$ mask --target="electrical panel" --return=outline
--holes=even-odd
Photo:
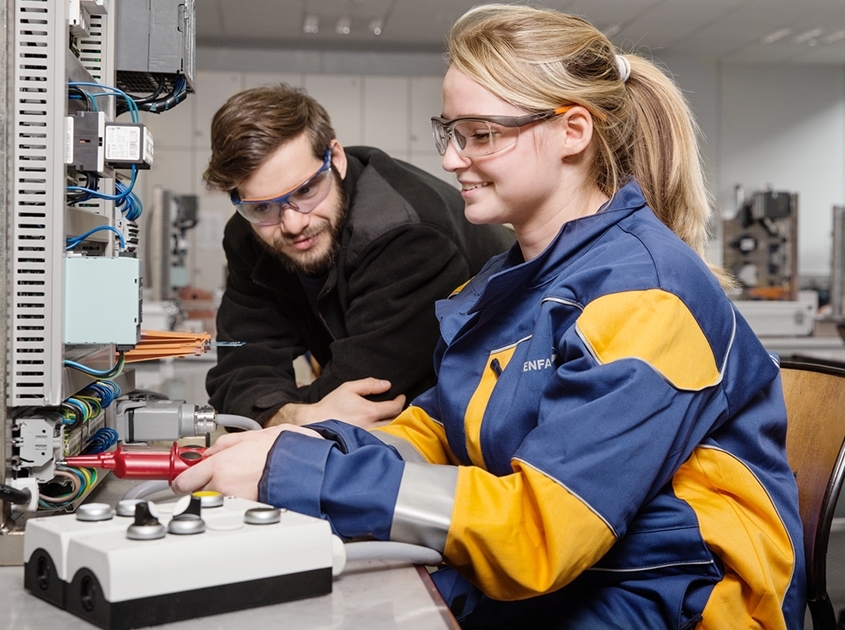
[[[82,469],[69,470],[60,465],[64,457],[109,448],[118,438],[115,400],[134,389],[133,372],[124,366],[124,354],[140,341],[142,266],[139,248],[139,221],[144,205],[134,189],[139,170],[153,167],[153,137],[139,119],[139,110],[161,112],[181,102],[194,86],[194,0],[61,0],[15,0],[6,33],[12,41],[8,74],[9,118],[6,224],[8,232],[7,273],[5,414],[0,427],[0,468],[7,494],[27,495],[27,501],[0,500],[0,564],[16,564],[22,560],[22,529],[28,516],[73,510],[97,481],[97,475]],[[118,76],[144,72],[153,79],[121,89]],[[131,40],[134,35],[147,38],[147,49],[141,54]],[[128,22],[131,27],[127,33],[117,26]],[[119,70],[117,59],[127,65]]]
[[[120,8],[117,15],[117,46],[116,57],[117,85],[125,90],[153,92],[163,86],[172,88],[180,80],[184,80],[188,92],[193,92],[195,73],[194,61],[195,21],[194,0],[120,0]],[[166,107],[162,104],[148,111],[162,112]]]

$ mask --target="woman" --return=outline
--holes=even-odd
[[[585,21],[553,11],[519,6],[490,5],[473,8],[454,25],[448,41],[450,66],[443,82],[443,115],[432,120],[444,168],[458,175],[470,222],[512,224],[519,242],[507,253],[494,259],[462,289],[437,305],[442,337],[434,358],[439,382],[386,428],[369,433],[337,421],[221,438],[210,452],[216,455],[179,476],[174,486],[183,491],[207,486],[329,519],[338,535],[417,543],[442,551],[447,565],[434,579],[465,628],[798,628],[803,626],[804,570],[796,487],[783,450],[786,418],[777,365],[732,307],[715,272],[701,260],[709,212],[691,115],[676,86],[651,63],[635,55],[617,55],[609,41]]]

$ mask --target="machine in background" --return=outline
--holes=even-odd
[[[736,278],[740,286],[733,298],[738,309],[759,336],[806,336],[813,333],[818,305],[817,297],[811,292],[799,292],[798,279],[798,222],[798,196],[794,193],[780,191],[762,190],[741,201],[736,216],[723,222],[724,268]]]

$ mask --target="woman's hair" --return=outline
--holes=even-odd
[[[279,84],[250,89],[232,96],[214,115],[211,125],[211,143],[212,153],[203,178],[209,188],[230,192],[251,176],[270,155],[281,146],[304,132],[308,132],[314,154],[321,161],[335,136],[328,113],[318,102],[301,90],[285,84]]]
[[[585,107],[593,115],[595,156],[592,175],[601,192],[610,197],[632,176],[637,180],[650,207],[663,222],[704,258],[711,207],[704,181],[698,144],[698,129],[687,102],[674,82],[651,62],[635,54],[623,55],[630,66],[630,76],[624,81],[613,43],[584,19],[548,9],[498,4],[477,6],[459,18],[450,31],[447,42],[448,60],[452,65],[507,102],[525,110],[538,112],[574,103]],[[725,287],[733,283],[722,270],[711,267]]]

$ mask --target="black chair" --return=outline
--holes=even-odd
[[[836,505],[845,476],[845,368],[800,361],[783,361],[780,366],[788,418],[786,445],[789,463],[795,474],[799,492],[799,510],[804,529],[804,543],[808,591],[807,596],[814,630],[837,630],[836,616],[827,592],[826,575],[826,561],[830,531]]]

